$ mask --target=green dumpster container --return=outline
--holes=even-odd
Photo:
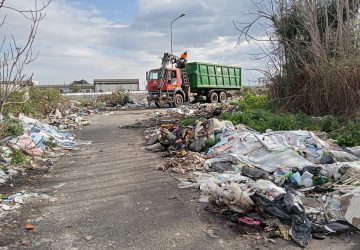
[[[196,62],[186,63],[186,67],[185,69],[189,79],[190,86],[192,90],[201,89],[215,89],[236,90],[241,88],[241,68],[223,65],[212,64]]]

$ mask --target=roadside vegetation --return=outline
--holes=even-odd
[[[4,138],[11,136],[19,136],[23,134],[24,132],[23,126],[19,120],[9,115],[5,115],[0,123],[0,141],[3,137]]]
[[[11,104],[6,105],[3,112],[5,115],[12,114],[16,116],[21,113],[32,117],[41,119],[46,117],[57,109],[62,110],[70,105],[69,104],[68,101],[61,96],[58,90],[54,89],[50,89],[42,90],[35,87],[31,87],[28,92],[24,90],[25,91],[20,91],[13,95],[10,101]],[[22,102],[22,100],[27,100],[26,102]]]
[[[276,0],[272,1],[253,1],[253,19],[248,23],[234,22],[235,27],[239,30],[239,43],[243,40],[257,44],[260,50],[259,59],[267,59],[266,69],[263,71],[269,92],[269,96],[272,102],[276,101],[283,110],[291,111],[296,113],[301,112],[314,116],[339,115],[346,115],[353,118],[360,110],[359,102],[360,98],[360,25],[359,18],[360,0],[325,0],[321,1],[305,0],[295,0],[289,1]],[[256,36],[260,25],[268,36],[260,39]],[[294,122],[293,118],[286,116],[290,119],[289,123]],[[355,128],[349,124],[350,129]]]
[[[291,112],[283,112],[276,103],[271,102],[266,95],[256,95],[252,93],[248,93],[241,99],[231,102],[234,107],[231,112],[222,113],[220,116],[221,119],[231,121],[234,125],[243,124],[259,132],[265,132],[268,128],[274,131],[289,130],[299,130],[322,131],[328,133],[331,138],[337,141],[340,146],[360,146],[360,113],[351,118],[344,116],[336,116],[330,115],[322,117],[314,117],[301,112],[289,113]]]

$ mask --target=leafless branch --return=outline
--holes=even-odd
[[[267,69],[261,72],[271,80],[271,92],[273,98],[279,100],[288,108],[299,109],[316,115],[323,114],[353,114],[359,111],[360,87],[358,83],[360,79],[360,37],[359,4],[351,6],[348,0],[263,0],[257,2],[253,1],[254,8],[252,21],[245,23],[233,20],[234,27],[239,31],[238,45],[242,40],[257,45],[260,52],[252,55],[254,59],[268,59]],[[266,33],[268,39],[260,39],[252,34],[253,28],[260,26]]]
[[[15,102],[10,101],[15,94],[26,87],[31,85],[33,74],[29,76],[23,73],[25,66],[33,62],[37,57],[38,53],[34,54],[32,47],[38,30],[39,24],[44,18],[45,16],[44,10],[48,7],[52,0],[43,1],[39,7],[38,0],[34,0],[34,9],[18,9],[7,3],[7,0],[0,0],[0,8],[11,12],[20,13],[26,20],[30,22],[30,27],[25,43],[19,44],[17,40],[14,36],[10,36],[9,42],[5,35],[3,39],[0,48],[1,57],[0,58],[0,114],[2,113],[5,105],[23,103],[27,101]],[[1,28],[5,23],[6,15],[5,17],[0,25]]]

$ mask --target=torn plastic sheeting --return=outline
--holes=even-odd
[[[27,135],[21,135],[23,136],[16,137],[12,139],[7,142],[8,144],[9,145],[16,150],[21,150],[27,154],[33,156],[37,156],[41,157],[44,152],[41,148],[37,148],[37,145],[33,142],[31,137]]]
[[[360,146],[355,146],[357,147],[346,148],[347,151],[356,156],[360,158]]]
[[[335,150],[329,150],[329,152],[332,156],[334,158],[338,161],[343,162],[354,162],[359,160],[359,156],[358,158],[357,156],[352,154],[345,151]]]
[[[44,143],[44,137],[39,134],[35,133],[32,133],[31,136],[32,140],[36,145],[37,147],[43,149],[41,150],[45,150],[47,147]]]
[[[22,204],[27,203],[25,202],[32,198],[47,199],[51,198],[46,194],[32,193],[17,193],[12,195],[11,195],[7,198],[14,200],[15,203]]]
[[[289,131],[265,133],[264,134],[248,131],[236,133],[225,138],[209,150],[209,156],[216,157],[220,157],[224,155],[231,155],[237,157],[239,161],[245,164],[255,166],[269,172],[274,172],[277,167],[281,166],[289,168],[299,168],[300,170],[306,166],[311,166],[320,162],[325,152],[341,152],[341,158],[345,159],[355,159],[353,155],[344,151],[337,145],[332,143],[323,141],[312,133],[307,131]]]
[[[62,148],[67,149],[72,149],[77,146],[85,144],[89,144],[92,142],[88,142],[76,141],[75,143],[75,138],[71,132],[67,131],[59,131],[57,128],[45,123],[43,123],[35,119],[27,117],[23,115],[19,115],[19,119],[22,121],[25,131],[30,131],[35,144],[39,144],[39,147],[43,149],[45,148],[42,140],[52,141]]]
[[[198,173],[193,173],[196,180],[199,186],[199,188],[202,183],[210,182],[208,181],[213,181],[218,185],[225,184],[223,183],[229,182],[242,183],[251,186],[253,185],[254,181],[247,177],[243,176],[239,173],[204,173],[196,172]]]
[[[252,132],[240,132],[224,139],[210,150],[210,154],[213,154],[219,157],[223,155],[231,155],[238,158],[239,161],[245,164],[255,166],[268,172],[272,172],[275,171],[276,167],[286,164],[286,167],[292,168],[293,167],[303,167],[307,166],[312,165],[312,163],[300,156],[297,152],[293,150],[288,148],[282,147],[283,151],[271,151],[267,148],[259,140]]]
[[[38,120],[24,116],[25,115],[19,115],[19,119],[24,125],[24,129],[32,132],[33,133],[44,133],[41,135],[47,138],[50,137],[54,137],[59,140],[65,140],[65,139],[69,140],[73,140],[74,138],[71,133],[67,131],[61,132],[57,129],[49,124],[43,123]]]

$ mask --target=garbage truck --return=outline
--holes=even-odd
[[[147,99],[149,106],[153,102],[156,106],[161,107],[167,104],[173,107],[177,107],[182,105],[186,102],[200,102],[225,103],[230,95],[228,91],[241,89],[241,68],[232,66],[197,62],[180,62],[179,58],[169,53],[165,53],[162,59],[162,66],[158,69],[152,69],[146,73],[147,87]]]

